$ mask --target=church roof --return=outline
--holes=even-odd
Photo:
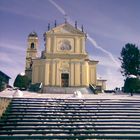
[[[4,72],[0,71],[0,76],[5,77],[9,79],[11,79],[11,77],[10,77],[6,74]]]
[[[31,32],[28,37],[38,37],[36,32]]]
[[[45,33],[49,33],[53,32],[58,33],[56,32],[60,33],[58,32],[68,33],[81,34],[85,34],[82,30],[81,28],[81,30],[77,27],[75,27],[69,23],[67,22],[64,23],[52,28]]]

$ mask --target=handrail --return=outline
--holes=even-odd
[[[96,94],[96,87],[93,86],[93,84],[89,84],[89,87],[91,91],[95,94]]]

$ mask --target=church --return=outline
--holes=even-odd
[[[83,25],[80,30],[77,26],[77,22],[75,22],[75,26],[73,26],[69,23],[66,20],[64,24],[58,25],[55,23],[53,28],[50,28],[50,24],[48,24],[48,30],[44,34],[45,47],[43,51],[42,52],[40,57],[38,57],[38,48],[39,46],[38,41],[39,43],[38,35],[34,32],[30,33],[27,40],[28,44],[27,50],[26,53],[26,62],[25,73],[31,80],[33,84],[36,83],[41,83],[43,84],[43,88],[52,87],[89,87],[89,83],[97,87],[100,87],[100,89],[104,90],[106,86],[105,83],[106,80],[97,79],[97,75],[96,68],[98,61],[92,60],[89,59],[85,44],[86,42],[86,34],[83,29]]]

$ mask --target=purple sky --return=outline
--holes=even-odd
[[[36,31],[39,37],[39,49],[41,52],[44,48],[43,34],[47,29],[48,23],[51,23],[51,27],[54,27],[54,20],[57,20],[57,23],[60,24],[64,22],[64,17],[62,13],[65,12],[69,17],[71,21],[77,20],[80,28],[83,23],[85,32],[89,34],[93,39],[95,41],[94,44],[87,40],[86,47],[87,51],[89,52],[90,58],[100,61],[97,68],[98,76],[108,80],[107,84],[107,88],[112,89],[115,87],[121,87],[123,84],[123,78],[120,73],[120,68],[112,60],[109,55],[109,54],[113,55],[114,59],[120,63],[118,59],[121,50],[123,46],[127,43],[133,43],[140,46],[140,0],[52,0],[64,11],[61,11],[54,6],[49,0],[0,0],[0,69],[11,77],[10,83],[12,84],[17,74],[24,71],[25,63],[25,57],[27,45],[27,37],[30,32]],[[100,50],[102,49],[106,51],[106,52]],[[98,43],[97,47],[95,43]],[[100,49],[96,48],[100,46]]]

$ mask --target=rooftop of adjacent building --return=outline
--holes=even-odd
[[[0,76],[3,76],[7,78],[7,79],[11,79],[11,77],[10,77],[6,74],[4,72],[0,71]]]

